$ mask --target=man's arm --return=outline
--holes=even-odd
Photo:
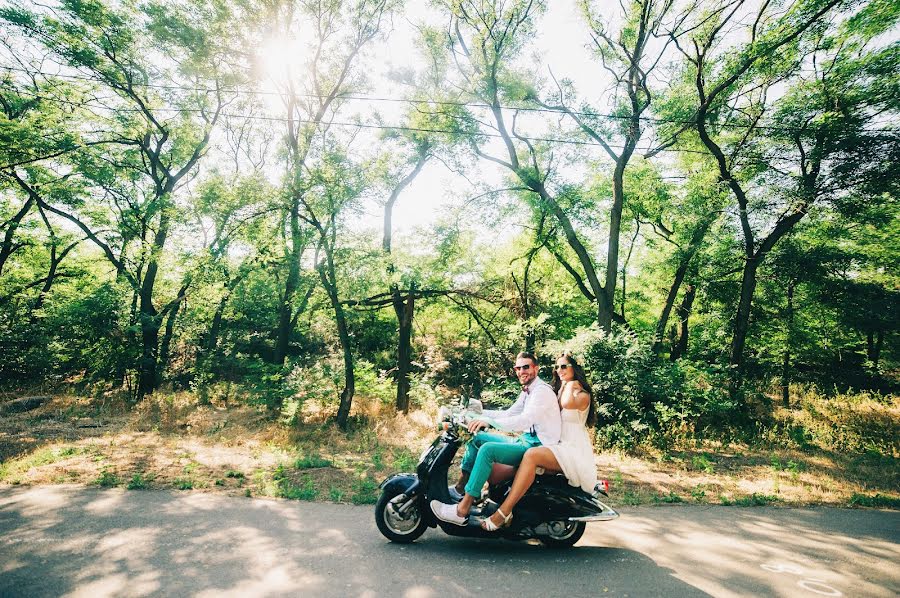
[[[505,410],[483,410],[482,414],[487,417],[498,419],[504,419],[510,417],[519,415],[524,412],[525,406],[525,394],[521,393],[515,403]]]
[[[497,418],[499,423],[508,429],[522,432],[526,431],[539,422],[546,422],[549,417],[558,415],[559,409],[556,397],[549,387],[543,386],[534,391],[525,404],[522,413],[507,417]]]

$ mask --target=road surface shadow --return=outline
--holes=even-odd
[[[0,488],[0,596],[280,596],[401,596],[411,598],[446,596],[531,596],[540,594],[574,596],[707,596],[640,552],[620,547],[577,546],[569,550],[553,550],[527,543],[453,538],[432,529],[413,545],[388,544],[375,528],[371,508],[329,504],[239,499],[198,493],[104,490],[57,486],[29,488]]]

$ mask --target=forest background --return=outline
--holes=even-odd
[[[57,406],[7,432],[4,460],[42,445],[33,428],[75,414],[142,413],[177,428],[191,410],[246,408],[293,432],[334,426],[351,437],[461,395],[503,406],[518,394],[509,366],[518,350],[537,350],[546,365],[561,349],[573,352],[587,368],[599,407],[597,447],[629,450],[767,442],[801,451],[855,456],[861,492],[875,470],[883,503],[896,504],[900,424],[897,332],[900,322],[898,193],[899,4],[886,0],[543,2],[537,0],[401,2],[393,0],[185,0],[180,2],[65,0],[42,3],[6,1],[0,9],[0,375],[7,402],[27,393],[57,395]],[[703,452],[688,459],[695,470],[712,472],[713,457]],[[32,456],[0,474],[8,480],[25,471]]]

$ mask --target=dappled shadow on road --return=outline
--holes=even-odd
[[[0,595],[59,595],[74,591],[89,596],[112,595],[196,594],[204,591],[264,595],[314,587],[324,582],[321,575],[301,565],[306,558],[327,555],[343,542],[339,532],[305,521],[296,503],[224,499],[212,495],[79,490],[63,487],[45,487],[31,490],[32,499],[22,504],[7,496],[0,503],[0,526],[6,532],[3,552],[15,551],[15,556],[3,565],[0,580]],[[305,540],[300,543],[290,543],[294,535]]]
[[[775,595],[900,596],[900,578],[896,565],[900,558],[900,513],[838,509],[800,509],[720,507],[692,508],[674,507],[652,508],[634,508],[607,527],[590,529],[583,542],[598,542],[630,549],[651,556],[658,565],[672,570],[677,577],[695,587],[717,596]]]
[[[439,532],[431,532],[411,546],[386,544],[378,552],[393,571],[400,570],[393,583],[399,596],[532,596],[536,595],[585,596],[709,596],[703,592],[676,578],[669,569],[657,566],[651,558],[629,549],[578,545],[568,550],[548,549],[537,543],[520,543],[447,537]],[[417,561],[421,564],[411,569],[401,565]]]
[[[242,596],[403,596],[411,598],[446,596],[523,596],[544,593],[572,596],[625,595],[706,596],[651,558],[629,548],[582,545],[562,552],[524,543],[452,538],[431,530],[415,544],[404,546],[387,543],[375,530],[371,507],[239,499],[199,493],[137,492],[57,486],[30,488],[0,488],[0,596],[147,596],[151,595]]]

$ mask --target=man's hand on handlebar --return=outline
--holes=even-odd
[[[468,426],[468,431],[473,434],[485,429],[491,426],[488,422],[481,420],[475,420],[470,422]]]

